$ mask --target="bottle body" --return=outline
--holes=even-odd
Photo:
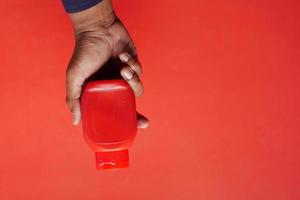
[[[96,165],[97,169],[112,169],[128,167],[128,149],[131,145],[136,135],[137,128],[135,98],[133,92],[128,84],[122,80],[103,80],[97,81],[89,82],[84,88],[81,98],[81,111],[82,117],[83,135],[87,143],[96,154]]]

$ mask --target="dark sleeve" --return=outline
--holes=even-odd
[[[66,11],[66,12],[71,13],[77,12],[90,8],[94,6],[103,0],[62,0],[62,2]]]

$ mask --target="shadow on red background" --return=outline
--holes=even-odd
[[[65,69],[74,44],[71,25],[59,1],[1,1],[0,33],[1,55],[0,80],[1,113],[0,120],[0,200],[26,199],[61,200],[65,199],[86,200],[106,199],[115,200],[161,199],[170,200],[231,200],[235,199],[286,200],[300,200],[300,152],[299,148],[300,138],[300,78],[300,44],[299,1],[248,1],[194,0],[184,1],[174,0],[130,1],[120,0],[114,2],[118,14],[127,26],[136,42],[144,69],[143,78],[146,90],[145,95],[138,100],[138,109],[151,118],[151,128],[140,131],[131,152],[131,165],[129,170],[100,173],[94,169],[93,155],[82,139],[80,127],[71,127],[69,112],[64,104],[65,86]]]

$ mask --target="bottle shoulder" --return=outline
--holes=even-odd
[[[84,87],[84,91],[89,93],[94,92],[100,92],[111,91],[126,90],[130,89],[129,85],[126,82],[126,81],[119,79],[115,79],[117,80],[103,80],[88,82]]]

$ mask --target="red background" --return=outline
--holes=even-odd
[[[30,0],[24,1],[1,1],[0,34],[0,55],[1,59],[0,76],[0,131],[0,200],[26,199],[61,200],[94,200],[99,199],[120,200],[160,199],[171,200],[254,200],[300,200],[300,134],[300,78],[300,24],[299,1],[275,0],[271,1],[239,0],[154,0],[142,1],[124,0],[114,1],[116,11],[127,26],[137,45],[144,70],[145,95],[138,100],[138,109],[151,119],[150,129],[140,131],[131,152],[131,167],[127,170],[108,172],[97,172],[94,167],[94,156],[83,140],[80,127],[73,127],[70,122],[70,115],[65,104],[65,70],[74,45],[71,24],[59,0],[44,1]]]

